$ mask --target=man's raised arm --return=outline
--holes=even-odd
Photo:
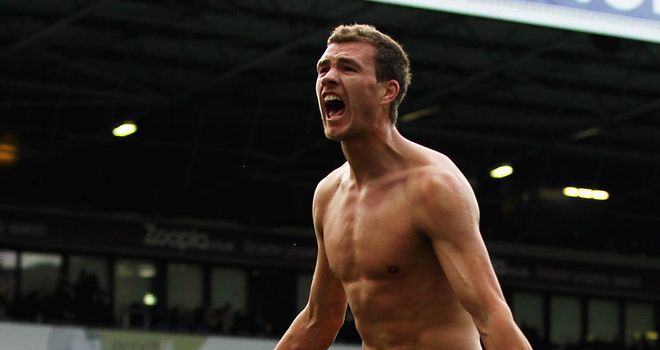
[[[431,239],[436,255],[453,290],[462,304],[471,315],[478,330],[482,341],[487,350],[532,350],[531,346],[515,323],[511,312],[504,298],[479,230],[479,211],[476,199],[469,184],[459,171],[454,169],[431,174],[420,179],[417,190],[418,195],[414,212],[421,228]]]
[[[347,304],[347,298],[341,283],[329,268],[325,249],[318,201],[323,201],[318,187],[314,199],[314,223],[318,247],[317,260],[310,290],[310,296],[307,304],[296,318],[275,348],[275,350],[326,350],[332,345],[344,321]]]

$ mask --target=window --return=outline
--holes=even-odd
[[[553,296],[551,299],[550,332],[550,341],[556,344],[574,344],[579,342],[582,331],[581,322],[581,305],[580,301],[577,297],[559,296]]]
[[[536,335],[543,336],[545,330],[543,304],[543,297],[541,294],[528,292],[515,292],[513,295],[513,311],[516,322],[529,338],[531,332],[535,332]]]
[[[25,252],[20,255],[20,267],[22,275],[20,290],[22,296],[41,298],[54,292],[56,286],[60,275],[60,270],[62,263],[62,256],[55,254],[50,254],[29,252]]]
[[[114,309],[115,319],[119,321],[121,325],[128,327],[133,326],[144,327],[148,327],[148,306],[152,306],[158,303],[158,297],[153,289],[157,270],[155,264],[149,261],[127,260],[118,260],[115,265],[114,278],[114,296],[115,302]]]
[[[182,323],[190,322],[194,311],[202,306],[203,300],[203,270],[202,266],[194,264],[178,263],[169,263],[167,266],[167,305],[171,316],[171,322]],[[182,326],[186,326],[184,323],[179,325],[171,324],[172,327]]]
[[[627,302],[624,309],[625,319],[625,330],[626,344],[629,345],[634,344],[636,336],[643,336],[648,330],[655,330],[653,305],[651,303],[635,302]]]
[[[108,269],[109,265],[108,259],[93,256],[69,255],[68,274],[73,292],[72,294],[75,316],[76,321],[89,324],[104,325],[108,325],[113,323],[113,314],[109,292],[109,288],[110,278]]]
[[[296,307],[297,277],[297,271],[287,270],[273,267],[252,269],[249,278],[249,289],[248,294],[250,302],[250,311],[261,324],[255,329],[267,329],[263,335],[284,333],[297,313]]]
[[[617,301],[605,300],[591,299],[588,303],[588,333],[593,340],[611,342],[616,341],[619,330],[619,309]]]
[[[109,263],[107,259],[103,258],[88,256],[72,255],[69,259],[69,264],[68,273],[69,277],[74,284],[83,282],[84,279],[88,279],[92,283],[107,292],[109,283],[108,268]]]
[[[12,303],[13,305],[16,289],[16,263],[17,255],[15,251],[0,250],[0,320],[8,318]]]
[[[16,285],[15,275],[17,254],[13,251],[4,250],[0,250],[0,301],[10,303],[13,301],[15,293]]]
[[[306,306],[309,296],[312,278],[312,274],[304,273],[306,274],[299,274],[297,280],[297,311],[300,311]]]
[[[211,306],[214,308],[220,308],[229,303],[235,311],[237,310],[246,311],[247,297],[247,272],[241,269],[231,268],[221,268],[217,267],[212,269],[211,278]]]

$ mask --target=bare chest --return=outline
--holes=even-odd
[[[361,194],[353,192],[338,193],[329,203],[323,224],[324,242],[329,265],[339,279],[346,283],[363,278],[374,280],[400,277],[412,269],[418,252],[423,248],[423,238],[415,232],[414,225],[408,211],[406,199],[402,190],[394,188]]]

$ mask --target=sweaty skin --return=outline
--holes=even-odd
[[[376,82],[374,70],[375,48],[370,44],[361,42],[331,43],[318,63],[317,93],[326,137],[339,141],[347,161],[318,184],[313,201],[313,216],[318,248],[318,255],[308,303],[278,344],[276,350],[304,349],[309,350],[327,349],[333,342],[343,322],[347,305],[351,308],[364,350],[481,350],[480,338],[487,350],[532,349],[516,325],[506,304],[479,231],[479,209],[470,185],[455,165],[444,155],[414,143],[401,136],[389,118],[389,106],[399,92],[399,85],[395,80]],[[343,110],[330,112],[323,101],[328,95],[338,96],[345,104]]]
[[[425,187],[444,186],[439,181],[444,177],[455,177],[447,181],[463,182],[447,159],[418,149],[420,159],[416,163],[371,183],[360,190],[350,175],[350,168],[346,164],[323,181],[317,193],[317,217],[320,222],[321,239],[325,247],[329,269],[342,284],[364,344],[363,349],[480,349],[478,332],[470,315],[461,304],[444,273],[430,237],[424,232],[423,213],[418,213],[415,207],[426,200]],[[435,171],[438,175],[428,175],[429,171]]]

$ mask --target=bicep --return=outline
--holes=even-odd
[[[343,287],[341,283],[330,269],[324,247],[323,240],[319,238],[318,243],[318,250],[315,268],[310,289],[310,295],[308,305],[312,310],[323,314],[340,310],[343,316],[347,305],[347,299]]]
[[[433,239],[433,247],[447,279],[456,295],[467,310],[473,314],[483,312],[503,302],[503,296],[484,243],[478,232],[463,232],[457,231],[453,233],[458,238],[439,238]]]
[[[342,324],[346,313],[347,301],[346,294],[341,283],[330,269],[323,245],[323,241],[319,240],[318,250],[315,267],[306,308],[307,313],[310,320],[329,322],[338,326]]]

